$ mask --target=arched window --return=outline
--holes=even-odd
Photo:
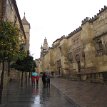
[[[67,56],[69,61],[72,62],[73,62],[73,57],[72,52],[69,52]]]
[[[95,42],[96,54],[99,55],[103,55],[104,53],[104,49],[101,38],[97,38],[96,40],[95,38]]]

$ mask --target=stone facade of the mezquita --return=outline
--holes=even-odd
[[[38,62],[38,68],[39,72],[43,72],[45,71],[53,73],[56,75],[58,75],[69,78],[79,80],[83,80],[97,82],[102,82],[107,80],[107,8],[105,5],[94,17],[90,18],[86,17],[82,22],[81,26],[76,29],[66,36],[61,36],[63,37],[59,38],[53,42],[52,47],[48,47],[47,41],[46,38],[45,38],[43,46],[41,46],[41,55],[40,59],[35,60]]]

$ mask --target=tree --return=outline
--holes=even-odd
[[[19,47],[20,49],[19,44],[19,30],[15,25],[14,27],[13,23],[6,21],[0,21],[0,59],[2,63],[2,67],[1,80],[1,85],[3,85],[3,81],[4,71],[4,63],[6,60],[10,61],[10,59],[14,58],[16,55],[17,57],[17,55],[19,51]]]
[[[32,56],[27,55],[27,56],[22,59],[19,58],[16,62],[11,65],[11,67],[17,69],[17,70],[22,72],[21,79],[21,87],[22,85],[23,77],[23,73],[25,73],[26,77],[26,82],[27,80],[27,72],[29,72],[29,78],[31,76],[31,72],[35,70],[36,65],[35,61],[34,61]]]

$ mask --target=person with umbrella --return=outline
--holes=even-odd
[[[32,86],[35,86],[35,79],[37,75],[37,74],[34,70],[31,75]]]
[[[32,79],[32,86],[35,86],[35,78],[36,80],[36,84],[38,87],[39,79],[39,74],[38,73],[34,71],[33,73],[32,71],[31,81]]]
[[[39,80],[40,77],[38,72],[35,78],[36,78],[36,85],[38,88]]]

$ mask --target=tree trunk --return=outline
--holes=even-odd
[[[2,90],[4,90],[0,88],[0,104],[2,104]]]
[[[4,73],[4,59],[2,62],[2,70],[1,77],[0,90],[0,105],[2,103],[1,100],[2,102],[2,97],[3,85]]]
[[[21,88],[23,85],[23,72],[22,70],[21,81]]]
[[[27,87],[27,82],[28,84],[27,79],[27,72],[25,72],[25,83]]]
[[[30,71],[29,73],[29,79],[30,77]]]
[[[30,81],[30,72],[28,72],[28,81]]]
[[[10,74],[10,60],[8,60],[8,77]]]
[[[3,89],[3,85],[4,73],[4,59],[2,62],[2,69],[1,78],[0,89]]]

